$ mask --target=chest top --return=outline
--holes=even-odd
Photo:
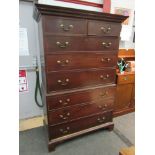
[[[69,17],[85,19],[96,20],[111,22],[118,23],[122,23],[124,20],[128,18],[128,16],[116,15],[117,14],[103,13],[99,12],[91,11],[76,9],[69,8],[63,7],[53,6],[41,4],[35,3],[34,5],[34,9],[33,16],[36,21],[39,21],[41,16],[44,15],[48,15],[48,16],[52,15],[53,16]]]

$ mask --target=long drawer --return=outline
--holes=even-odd
[[[116,88],[117,87],[113,86],[102,87],[104,86],[97,88],[93,88],[85,90],[73,92],[69,92],[61,94],[49,96],[46,97],[46,99],[48,110],[52,110],[64,107],[71,106],[79,104],[93,102],[97,100],[103,100],[110,98],[114,98],[115,96]]]
[[[49,124],[54,125],[54,124],[58,124],[63,122],[67,122],[75,119],[84,117],[89,116],[93,114],[101,113],[108,110],[112,110],[113,105],[114,103],[114,99],[108,99],[106,100],[99,100],[84,104],[82,104],[70,107],[67,107],[49,112]]]
[[[118,50],[119,44],[119,37],[79,37],[57,36],[45,36],[44,41],[45,53],[49,53],[49,54],[53,52],[64,51],[85,51],[83,52],[90,51],[105,51],[114,50]]]
[[[63,52],[59,52],[59,54],[47,55],[46,56],[46,67],[48,72],[50,71],[63,70],[80,69],[98,68],[107,67],[114,67],[116,66],[117,58],[117,52],[115,51],[113,52],[109,52],[91,53],[77,53]]]
[[[83,87],[88,86],[93,86],[98,85],[111,83],[115,83],[115,68],[113,69],[100,69],[82,70],[62,71],[58,72],[51,72],[46,75],[47,77],[47,92],[70,89]]]
[[[100,125],[107,122],[111,122],[112,120],[112,112],[110,111],[111,112],[107,112],[93,116],[87,118],[83,118],[75,121],[69,122],[71,123],[66,123],[59,125],[53,126],[49,126],[49,135],[50,139],[52,138],[56,138],[64,136],[68,134],[74,133],[80,131],[81,131],[85,129],[90,128],[95,126]]]

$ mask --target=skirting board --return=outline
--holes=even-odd
[[[43,116],[37,116],[39,117],[35,117],[28,119],[24,119],[19,121],[19,131],[23,131],[38,127],[43,126]]]

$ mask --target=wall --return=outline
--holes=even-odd
[[[38,52],[37,26],[35,22],[32,17],[33,9],[33,3],[29,2],[20,2],[19,5],[19,15],[20,27],[22,27],[27,28],[28,38],[29,54],[31,55],[27,56],[20,56],[19,59],[19,65],[22,66],[33,66],[33,62]],[[42,109],[36,106],[34,98],[35,85],[36,75],[35,77],[35,72],[27,72],[28,82],[29,92],[21,93],[19,95],[19,118],[22,119],[37,116],[42,114]],[[40,99],[39,100],[40,102]]]
[[[114,13],[114,8],[116,7],[127,8],[132,10],[131,13],[131,17],[129,23],[130,26],[133,26],[134,20],[134,16],[135,4],[135,0],[111,0],[111,13]],[[132,30],[131,38],[130,36],[130,41],[121,41],[120,44],[120,48],[127,48],[125,49],[131,48],[135,48],[135,44],[133,42],[134,28]]]
[[[20,0],[19,7],[19,13],[20,27],[26,27],[28,31],[28,40],[30,56],[20,56],[19,61],[20,66],[28,65],[33,67],[34,57],[38,56],[39,52],[38,39],[38,29],[37,24],[33,19],[32,15],[33,11],[33,4],[30,2],[21,2]],[[42,109],[36,106],[34,99],[35,81],[35,72],[28,72],[27,77],[28,75],[28,81],[29,91],[28,93],[20,94],[19,95],[19,118],[22,119],[28,118],[40,115],[42,115]],[[118,0],[111,0],[115,3],[117,3],[116,5],[120,5],[126,8],[134,8],[134,0],[127,0],[119,1],[122,4],[118,4],[118,3]],[[132,42],[132,38],[130,42],[121,42],[120,44],[120,48],[134,48],[134,44]],[[51,1],[53,0],[49,0]]]

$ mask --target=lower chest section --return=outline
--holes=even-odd
[[[86,132],[83,130],[90,130],[88,129],[93,128],[101,125],[105,123],[112,122],[112,111],[107,111],[109,112],[106,112],[98,114],[83,118],[76,120],[74,120],[70,122],[57,125],[53,126],[49,126],[49,138],[51,139],[65,136],[71,134],[79,132],[81,132],[82,135],[82,132]]]
[[[103,86],[91,88],[84,90],[79,90],[72,92],[66,92],[61,94],[61,93],[46,97],[48,113],[49,134],[49,138],[51,139],[61,137],[79,132],[105,124],[109,122],[112,122],[112,118],[113,106],[115,99],[115,95],[116,89],[115,85],[109,85],[107,86]]]

